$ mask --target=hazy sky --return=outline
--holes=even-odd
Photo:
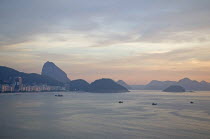
[[[131,84],[143,84],[148,82],[153,79],[162,80],[177,80],[186,77],[200,81],[203,80],[210,81],[210,0],[109,0],[0,0],[0,65],[7,66],[22,71],[30,73],[40,73],[43,64],[47,61],[52,61],[67,73],[70,79],[74,79],[83,78],[90,82],[101,77],[107,77],[115,80],[122,79]]]

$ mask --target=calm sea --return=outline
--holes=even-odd
[[[7,94],[0,94],[0,139],[82,139],[140,139],[144,138],[161,139],[177,138],[190,139],[210,139],[210,92],[173,93],[168,93],[157,91],[132,91],[128,93],[113,93],[111,94],[66,92],[58,93],[63,95],[63,97],[56,97],[54,93],[29,93]],[[118,103],[121,99],[124,103],[120,104]],[[153,102],[158,104],[156,105],[152,105]],[[189,103],[193,100],[193,104]]]

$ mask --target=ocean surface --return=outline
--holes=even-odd
[[[63,92],[59,93],[53,92],[0,94],[0,139],[142,139],[146,138],[157,139],[206,139],[210,139],[210,92],[169,93],[158,91],[132,91],[128,93],[105,93],[107,94],[95,93]],[[55,94],[63,94],[63,97],[56,97]],[[118,103],[121,99],[124,103],[120,104]],[[156,105],[152,105],[153,102],[158,104]],[[189,103],[193,100],[193,104]]]

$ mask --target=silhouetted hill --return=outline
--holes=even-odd
[[[125,92],[129,92],[128,89],[118,84],[114,81],[112,79],[108,79],[102,78],[104,79],[100,79],[95,81],[90,84],[90,90],[88,91],[92,92],[107,93],[114,93]]]
[[[186,92],[185,88],[181,87],[183,86],[175,85],[171,85],[173,86],[170,86],[162,91],[166,92]]]
[[[90,85],[87,81],[80,79],[76,79],[78,80],[72,80],[69,84],[69,90],[72,91],[85,91],[85,92],[89,91]]]
[[[67,77],[67,74],[53,63],[54,62],[49,62],[49,61],[47,62],[43,65],[42,72],[41,74],[52,78],[59,81],[63,83],[67,83],[71,80]]]
[[[190,80],[189,78],[186,78],[182,79],[177,82],[177,84],[182,86],[188,90],[203,90],[210,89],[210,84],[203,85],[202,86],[203,82],[199,82],[195,80]]]
[[[125,82],[122,80],[118,80],[117,83],[122,86],[123,86],[128,89],[132,89],[131,86],[130,86]]]
[[[62,83],[49,77],[41,75],[34,73],[29,73],[31,74],[20,72],[11,68],[6,67],[2,66],[0,66],[0,80],[1,80],[8,83],[13,83],[15,77],[22,77],[24,85],[25,84],[31,85],[36,84],[38,85],[39,84],[56,85],[63,85]]]

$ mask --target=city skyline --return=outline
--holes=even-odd
[[[209,28],[210,24],[210,2],[207,0],[200,1],[194,0],[189,1],[185,0],[172,1],[164,0],[150,1],[142,0],[122,1],[116,0],[100,1],[92,0],[90,4],[83,1],[68,1],[64,0],[58,1],[39,1],[41,0],[31,1],[22,0],[20,1],[0,1],[0,16],[1,20],[0,25],[0,65],[10,67],[23,72],[30,73],[41,73],[42,66],[47,61],[52,61],[64,71],[65,71],[70,79],[84,79],[90,82],[100,78],[111,78],[115,80],[123,80],[130,84],[145,84],[152,80],[174,80],[176,81],[185,77],[200,81],[204,80],[210,82],[210,32]]]

